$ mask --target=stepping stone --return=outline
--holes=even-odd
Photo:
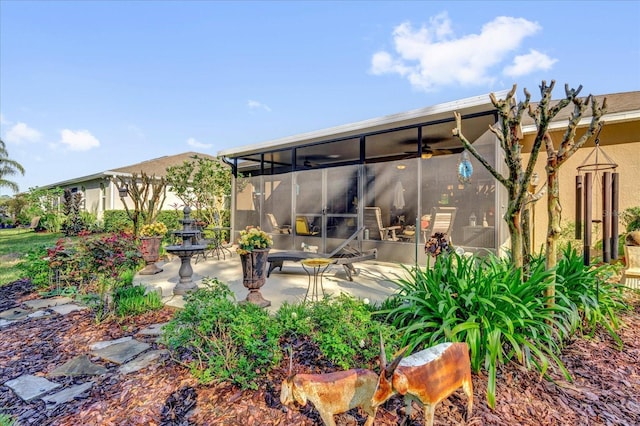
[[[6,382],[3,384],[14,391],[16,395],[26,402],[28,402],[45,394],[61,386],[61,385],[50,381],[42,377],[31,375],[23,375],[15,379]]]
[[[138,332],[139,335],[150,336],[158,336],[162,334],[162,332],[161,328],[169,323],[167,322],[163,322],[165,323],[160,323],[151,325],[143,329]]]
[[[136,340],[132,340],[107,346],[107,347],[93,351],[92,354],[108,361],[118,364],[122,364],[134,358],[134,357],[150,348],[150,345]]]
[[[73,359],[58,367],[48,374],[48,377],[71,376],[94,375],[101,375],[107,373],[108,370],[104,367],[91,362],[87,355],[83,355]]]
[[[5,327],[11,324],[16,321],[2,319],[4,318],[0,318],[0,329]]]
[[[73,302],[73,299],[66,297],[55,297],[53,298],[39,299],[29,300],[22,303],[27,306],[31,309],[40,309],[67,304]]]
[[[72,303],[61,305],[57,306],[53,306],[49,308],[61,315],[66,315],[72,312],[80,310],[86,309],[86,306],[82,306]]]
[[[0,313],[0,319],[4,319],[9,321],[20,320],[25,318],[32,312],[21,308],[13,308]]]
[[[127,336],[118,339],[105,341],[100,341],[89,345],[90,350],[94,351],[105,348],[112,345],[129,341],[133,340],[131,336]]]
[[[122,374],[128,374],[145,368],[154,361],[158,359],[166,354],[168,354],[168,350],[164,349],[160,350],[153,350],[141,355],[133,360],[122,365],[117,370]]]
[[[38,310],[34,312],[33,312],[26,316],[29,318],[39,318],[52,315],[50,314],[52,313],[42,310]]]
[[[58,406],[58,405],[66,403],[75,399],[83,397],[85,398],[88,396],[88,390],[90,390],[94,383],[92,382],[88,382],[81,384],[72,386],[54,394],[42,397],[42,399],[46,404],[46,409],[52,409]],[[86,395],[82,396],[82,395],[86,393]]]

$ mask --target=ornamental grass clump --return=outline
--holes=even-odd
[[[168,230],[165,224],[161,222],[155,222],[155,223],[143,225],[140,231],[139,235],[142,237],[162,237],[167,234]]]
[[[446,256],[437,256],[433,268],[417,268],[407,269],[409,277],[397,281],[399,291],[387,305],[387,309],[380,311],[399,329],[405,344],[409,344],[414,351],[445,342],[466,342],[470,348],[472,369],[477,373],[484,368],[488,373],[487,401],[490,406],[495,407],[496,375],[498,365],[507,363],[514,358],[527,368],[535,367],[544,375],[551,362],[570,380],[569,374],[558,357],[561,339],[568,331],[563,323],[557,320],[558,311],[547,307],[543,295],[552,275],[540,264],[532,265],[530,277],[523,282],[521,269],[513,268],[509,259],[499,259],[492,255],[483,260],[473,257],[461,256],[454,252]]]
[[[240,236],[237,242],[238,246],[237,251],[240,254],[247,254],[257,249],[266,249],[272,247],[273,241],[270,235],[258,227],[253,227],[249,226],[244,230],[240,231]]]

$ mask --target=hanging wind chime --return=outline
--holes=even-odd
[[[608,262],[618,258],[618,235],[619,173],[615,172],[618,165],[601,149],[599,137],[602,126],[596,135],[594,149],[577,168],[576,185],[576,239],[583,239],[583,257],[585,265],[589,265],[591,258],[592,232],[593,223],[600,225],[602,238],[602,262]],[[594,217],[594,206],[597,211]],[[600,215],[596,214],[600,209]]]

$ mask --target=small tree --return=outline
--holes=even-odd
[[[590,95],[584,100],[576,97],[581,88],[581,85],[571,98],[574,106],[566,129],[558,148],[555,147],[549,131],[545,131],[543,139],[545,143],[547,158],[545,170],[547,178],[548,225],[546,243],[546,269],[555,271],[557,261],[557,242],[561,232],[561,207],[559,195],[559,169],[578,149],[582,147],[591,136],[602,127],[601,118],[606,111],[606,98],[600,107],[596,99]],[[586,109],[590,105],[591,107],[591,121],[586,131],[577,141],[575,138],[577,127]],[[548,287],[546,294],[550,304],[554,304],[555,290],[555,272],[553,272],[554,283]],[[536,125],[544,120],[544,114],[537,114],[534,118]],[[567,98],[569,98],[569,90],[566,86]]]
[[[541,100],[535,109],[530,106],[530,93],[525,89],[525,100],[516,105],[514,97],[516,84],[503,100],[497,100],[494,94],[490,95],[491,101],[498,111],[500,128],[490,126],[490,130],[496,135],[505,154],[505,160],[509,170],[509,177],[502,176],[480,155],[462,133],[460,113],[455,113],[456,125],[453,134],[458,136],[464,146],[508,191],[508,206],[504,217],[509,227],[513,260],[516,267],[524,266],[524,251],[521,214],[530,198],[528,189],[533,170],[543,143],[547,152],[546,171],[546,179],[549,222],[546,243],[546,269],[553,270],[557,261],[557,241],[560,235],[561,211],[559,196],[559,181],[558,170],[602,125],[600,120],[606,109],[606,100],[599,106],[595,98],[590,95],[584,100],[577,98],[583,86],[571,89],[565,84],[565,97],[551,106],[551,96],[555,83],[552,79],[550,86],[544,80],[540,86]],[[522,169],[521,136],[520,126],[525,110],[534,121],[537,131],[526,168]],[[549,126],[558,113],[572,102],[574,107],[558,150],[556,149],[549,133]],[[592,114],[590,123],[585,133],[577,140],[575,138],[577,127],[588,105],[591,105]],[[555,274],[554,279],[547,289],[546,294],[549,305],[554,305],[555,289]]]
[[[36,216],[41,216],[40,224],[49,232],[59,232],[62,224],[62,216],[60,210],[60,198],[63,194],[63,190],[59,187],[53,188],[47,188],[37,187],[28,189],[30,190],[25,194],[26,205],[22,212],[28,217],[24,218],[29,220]]]
[[[168,167],[167,172],[167,180],[171,191],[187,205],[195,206],[198,217],[210,224],[214,223],[220,218],[220,214],[225,208],[225,199],[230,196],[232,177],[230,168],[225,165],[220,161],[195,155],[192,160],[186,160],[182,165]]]
[[[83,223],[80,214],[80,210],[82,199],[82,195],[79,191],[74,193],[68,188],[64,190],[62,208],[65,219],[62,225],[62,229],[66,236],[76,235],[83,229]]]
[[[504,100],[497,99],[494,94],[490,94],[490,98],[498,113],[499,119],[499,126],[488,126],[496,136],[504,153],[508,171],[507,177],[501,174],[483,158],[463,134],[461,115],[455,111],[456,125],[452,133],[459,138],[465,148],[508,190],[508,203],[504,218],[508,226],[511,239],[511,253],[515,267],[524,267],[528,246],[525,252],[524,241],[529,241],[528,237],[523,239],[522,213],[526,206],[529,194],[528,190],[531,178],[539,153],[548,131],[549,124],[562,109],[575,99],[582,87],[575,90],[566,88],[566,97],[551,107],[551,96],[555,81],[548,86],[544,80],[540,87],[541,99],[536,108],[532,108],[530,104],[531,94],[524,88],[525,99],[517,104],[515,100],[516,84],[512,87]],[[525,168],[523,168],[521,122],[525,111],[534,119],[537,129],[530,156]]]
[[[164,177],[149,176],[142,171],[139,177],[135,172],[129,178],[121,176],[117,177],[120,188],[126,188],[127,194],[133,203],[133,208],[130,208],[122,196],[121,199],[128,217],[133,221],[134,235],[138,235],[139,229],[142,224],[151,224],[155,221],[163,205],[166,198],[166,181]]]

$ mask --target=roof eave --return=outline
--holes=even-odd
[[[124,173],[113,171],[107,171],[94,174],[66,180],[44,186],[47,188],[63,187],[88,181],[107,178],[112,177],[123,176],[127,177],[132,175],[129,173]]]
[[[619,123],[627,121],[632,121],[640,119],[640,110],[636,110],[634,111],[627,111],[610,114],[606,114],[602,116],[601,121],[612,124],[615,123]],[[560,120],[555,122],[550,123],[549,128],[550,131],[566,128],[569,120]],[[524,135],[538,132],[535,124],[522,126],[522,132]],[[581,118],[578,124],[578,127],[583,127],[588,126],[591,121],[591,116]]]
[[[486,105],[493,109],[489,95],[485,94],[459,100],[385,116],[337,126],[263,142],[219,151],[217,156],[226,157],[235,157],[257,153],[272,149],[290,147],[323,139],[330,138],[336,139],[347,135],[364,131],[368,129],[412,120],[456,111],[461,112]],[[508,90],[495,92],[496,97],[501,98],[506,96]]]

